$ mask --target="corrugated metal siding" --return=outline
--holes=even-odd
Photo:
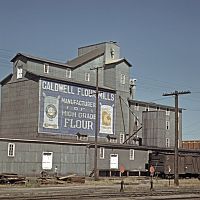
[[[165,144],[166,138],[166,116],[165,112],[160,111],[156,111],[154,112],[143,112],[143,144],[149,146],[155,146],[162,147],[166,147],[166,142]]]
[[[184,141],[182,142],[184,150],[185,149],[200,149],[200,141],[196,140],[198,141]]]
[[[42,152],[53,152],[53,162],[52,169],[47,171],[50,175],[54,173],[55,166],[57,166],[59,175],[64,175],[68,174],[73,173],[80,175],[88,175],[92,172],[93,168],[94,160],[94,148],[87,148],[86,146],[74,145],[61,145],[57,144],[35,143],[11,142],[15,144],[15,157],[8,157],[8,142],[0,141],[0,172],[15,173],[22,174],[28,176],[32,176],[39,175],[42,170]],[[130,149],[117,149],[105,148],[105,159],[99,159],[99,147],[98,149],[98,169],[101,170],[105,169],[108,170],[110,169],[110,154],[118,154],[119,158],[119,168],[122,164],[126,170],[134,171],[132,170],[145,171],[145,165],[148,161],[148,151],[135,150],[134,161],[129,159],[130,154]]]
[[[73,70],[73,72],[72,72],[75,79],[74,80],[80,83],[85,84],[89,84],[95,86],[96,84],[96,70],[91,70],[91,68],[102,67],[103,67],[103,56],[99,57],[94,60],[85,64],[80,67]],[[103,68],[99,69],[99,87],[103,86]],[[90,81],[88,82],[85,81],[85,72],[90,73]]]
[[[29,80],[29,81],[14,82],[11,84],[4,85],[2,88],[2,105],[3,105],[1,113],[1,136],[4,137],[18,138],[29,137],[33,137],[37,132],[37,127],[38,99],[39,101],[38,94],[39,96],[38,87],[38,83],[34,81]]]
[[[34,176],[35,175],[39,175],[42,170],[42,152],[53,152],[53,165],[52,169],[47,172],[53,175],[55,166],[59,167],[58,168],[58,173],[65,175],[71,173],[76,173],[80,175],[84,175],[85,171],[85,166],[88,165],[88,156],[85,163],[85,146],[75,146],[67,145],[63,146],[63,145],[46,144],[40,143],[41,144],[29,143],[25,143],[15,142],[15,157],[7,157],[8,142],[0,142],[1,151],[0,154],[0,172],[15,173]]]

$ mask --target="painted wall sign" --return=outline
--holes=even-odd
[[[71,134],[83,133],[89,135],[94,135],[95,131],[95,123],[96,101],[95,90],[90,89],[74,85],[70,85],[58,83],[52,81],[40,80],[39,85],[40,85],[39,110],[39,123],[38,127],[40,132],[48,133]],[[108,92],[100,92],[99,95],[99,134],[114,134],[114,122],[115,100],[115,94]]]

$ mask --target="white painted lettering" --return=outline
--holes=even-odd
[[[64,127],[69,128],[83,129],[86,130],[93,130],[93,122],[91,121],[81,120],[77,120],[66,118],[65,119]]]

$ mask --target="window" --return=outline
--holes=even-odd
[[[115,136],[107,135],[107,138],[110,143],[117,143],[117,138]]]
[[[135,126],[138,126],[138,121],[139,120],[135,119]]]
[[[123,144],[124,142],[125,136],[122,132],[120,135],[120,144]]]
[[[89,83],[90,79],[90,73],[85,73],[85,81],[88,81]]]
[[[168,121],[166,121],[166,130],[169,130],[170,128],[170,122]]]
[[[49,65],[48,64],[44,64],[44,73],[49,73]]]
[[[14,157],[15,155],[15,144],[13,143],[8,143],[8,157]]]
[[[139,120],[137,116],[133,117],[135,118],[134,121],[135,126],[138,126],[138,122]]]
[[[22,67],[18,66],[20,67],[17,67],[17,79],[21,79],[23,76],[23,71]]]
[[[110,143],[117,143],[117,139],[115,138],[110,138],[109,142],[110,140]]]
[[[134,149],[130,149],[129,156],[130,160],[134,160],[135,156],[134,153]]]
[[[150,110],[149,106],[146,106],[146,111],[149,111]]]
[[[76,139],[83,141],[88,141],[88,136],[86,135],[81,135],[76,137],[78,138]]]
[[[83,134],[78,132],[76,135],[77,135],[77,140],[88,141],[88,135],[87,134]]]
[[[166,115],[169,116],[170,115],[170,111],[168,107],[166,110]]]
[[[105,152],[105,148],[104,147],[100,147],[100,151],[99,156],[100,154],[100,159],[104,159],[104,158],[105,154],[104,156]]]
[[[123,74],[121,74],[120,84],[121,82],[121,84],[125,84],[125,82],[126,76]]]
[[[115,51],[112,47],[110,50],[111,58],[114,59],[115,55]]]
[[[138,111],[139,111],[139,104],[137,102],[135,105],[135,110]]]
[[[67,69],[66,72],[66,76],[67,78],[71,78],[71,69]]]
[[[168,138],[166,138],[166,147],[170,147],[170,139]]]
[[[43,152],[42,159],[42,169],[49,170],[53,169],[52,168],[53,153],[54,152]]]

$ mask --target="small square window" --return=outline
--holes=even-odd
[[[111,58],[114,59],[115,57],[115,51],[112,47],[110,50]]]
[[[48,64],[44,64],[44,73],[49,73],[49,65]]]
[[[168,138],[166,138],[166,147],[170,147],[170,139]]]
[[[138,126],[138,121],[139,120],[135,119],[135,126]]]
[[[117,143],[117,139],[115,138],[110,138],[109,142],[110,140],[110,143]]]
[[[135,110],[138,111],[139,111],[139,104],[137,102],[135,105]]]
[[[149,106],[146,106],[146,111],[149,111],[150,110]]]
[[[120,84],[121,82],[121,84],[125,84],[126,76],[123,74],[121,74]]]
[[[14,157],[15,155],[15,144],[13,143],[8,143],[8,157]]]
[[[86,135],[78,135],[77,138],[77,140],[86,141],[88,141],[88,136]]]
[[[99,153],[100,159],[104,159],[105,157],[105,148],[104,147],[100,147],[100,152]]]
[[[169,116],[170,115],[170,111],[168,107],[166,110],[166,115]]]
[[[135,116],[134,119],[134,125],[136,126],[140,125],[138,124],[139,120],[137,116]]]
[[[166,130],[169,130],[170,128],[170,122],[168,121],[166,121]]]
[[[90,79],[90,73],[85,73],[85,81],[88,81],[89,83]]]
[[[22,67],[17,67],[17,79],[21,79],[23,76],[23,71]]]
[[[129,156],[130,160],[134,160],[135,158],[135,154],[134,149],[130,149],[130,155]]]
[[[71,71],[72,73],[71,69],[67,69],[66,72],[66,76],[67,78],[71,78]]]
[[[123,144],[124,142],[125,136],[122,132],[120,135],[120,144]]]

